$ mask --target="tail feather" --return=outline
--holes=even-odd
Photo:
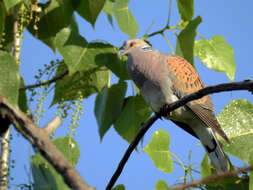
[[[216,137],[211,128],[207,127],[204,125],[198,125],[195,127],[193,127],[193,129],[196,134],[199,138],[205,149],[212,163],[218,172],[224,172],[229,170],[229,163]]]

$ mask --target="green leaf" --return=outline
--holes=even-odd
[[[162,180],[158,180],[155,187],[155,190],[168,190],[169,188],[169,187],[166,182],[167,181]]]
[[[34,36],[42,41],[52,48],[53,51],[55,51],[55,37],[56,35],[61,29],[70,25],[72,20],[72,17],[74,9],[72,5],[72,0],[51,0],[44,4],[40,4],[43,10],[39,13],[38,18],[39,16],[39,21],[37,21],[37,27],[35,27],[36,20],[31,21],[29,26],[28,27],[29,32],[31,32]],[[36,18],[38,17],[33,17]]]
[[[177,4],[179,12],[181,16],[181,19],[185,21],[189,21],[193,18],[194,14],[194,0],[177,0]]]
[[[80,156],[80,152],[79,147],[77,143],[73,138],[69,137],[59,137],[53,141],[53,143],[61,152],[64,156],[72,165],[72,166],[76,166],[78,162]]]
[[[113,11],[118,25],[121,31],[125,33],[130,37],[128,38],[135,38],[136,36],[136,34],[139,30],[138,25],[134,17],[130,11],[128,6],[129,0],[122,0],[118,1],[118,0],[114,3],[114,9]]]
[[[125,93],[126,93],[127,86],[126,82],[118,82],[120,83],[116,84],[108,88],[107,85],[102,92],[98,94],[96,98],[94,111],[99,128],[99,133],[101,141],[104,135],[110,127],[116,120],[119,116],[123,105]]]
[[[0,94],[6,98],[9,103],[15,106],[17,105],[18,101],[19,92],[20,80],[19,69],[18,65],[15,60],[13,56],[6,52],[0,50]]]
[[[182,30],[177,38],[176,49],[176,54],[180,56],[185,58],[187,61],[193,65],[194,65],[194,58],[193,54],[194,42],[196,35],[196,30],[199,24],[200,24],[202,20],[200,16],[199,16],[194,19],[195,20],[190,21],[188,25]]]
[[[113,3],[111,2],[112,1],[106,0],[105,4],[103,8],[104,13],[107,15],[107,18],[112,27],[113,27],[113,17],[112,19],[113,13],[113,9],[114,11],[113,7]]]
[[[12,51],[12,47],[14,38],[13,30],[14,22],[14,18],[12,14],[8,15],[5,16],[4,27],[4,31],[1,33],[0,34],[1,45],[0,49],[6,51],[10,52]]]
[[[19,92],[18,102],[19,108],[22,112],[27,113],[28,109],[27,100],[26,91],[24,90],[20,91]],[[20,87],[26,86],[25,85],[23,78],[21,76]]]
[[[5,20],[6,14],[4,8],[3,2],[0,2],[0,33],[2,36],[2,32],[4,31]]]
[[[51,104],[52,105],[62,102],[67,101],[79,99],[81,94],[84,98],[86,98],[95,93],[99,92],[103,89],[107,82],[108,69],[107,71],[106,68],[102,67],[96,67],[96,68],[85,71],[76,72],[76,73],[71,76],[68,75],[61,79],[56,81],[55,91],[54,98]],[[65,64],[61,64],[58,68],[55,76],[59,76],[67,70],[66,66]]]
[[[232,81],[234,80],[235,70],[236,72],[236,67],[234,57],[234,53],[233,49],[225,40],[222,36],[217,35],[212,37],[209,41],[207,40],[201,40],[195,41],[194,52],[195,56],[197,56],[204,65],[213,70],[219,72],[225,72],[228,78]]]
[[[123,80],[129,79],[126,69],[126,65],[122,64],[122,60],[119,59],[118,54],[116,50],[112,45],[100,42],[95,42],[89,43],[81,36],[77,32],[72,30],[69,28],[65,28],[58,33],[56,39],[56,44],[59,51],[63,57],[68,68],[70,72],[70,75],[78,71],[84,71],[90,69],[97,68],[99,64],[99,66],[105,66],[112,70],[117,76]]]
[[[73,30],[77,33],[79,33],[79,29],[78,24],[74,15],[73,15],[69,26],[71,30]]]
[[[127,71],[126,64],[127,58],[128,57],[124,56],[119,59],[119,57],[116,51],[114,49],[114,53],[108,53],[104,55],[106,56],[101,56],[101,60],[103,60],[102,64],[112,71],[114,74],[122,80],[129,80],[130,78]]]
[[[237,157],[244,161],[249,163],[250,159],[250,156],[249,152],[253,150],[253,140],[252,142],[253,136],[253,121],[252,117],[253,113],[253,105],[248,101],[244,99],[239,99],[237,100],[232,100],[219,114],[217,118],[218,118],[220,124],[230,140],[231,144],[224,143],[224,150],[232,155]]]
[[[126,189],[124,185],[122,184],[120,184],[118,185],[111,190],[125,190]]]
[[[142,96],[131,96],[127,98],[126,98],[124,103],[123,108],[118,119],[114,124],[114,127],[121,137],[125,139],[127,142],[131,143],[141,127],[141,124],[147,120],[151,114],[152,112],[143,99]]]
[[[32,156],[30,160],[31,164],[32,173],[34,181],[34,189],[46,190],[57,189],[66,190],[70,190],[70,189],[65,183],[61,175],[57,173],[55,169],[52,167],[50,163],[45,160],[46,159],[39,154],[41,153],[37,153],[33,156]],[[74,166],[76,165],[80,156],[80,151],[78,145],[75,140],[70,138],[71,137],[60,137],[53,141],[54,145],[61,151],[66,159],[70,161],[70,163]]]
[[[206,153],[201,163],[201,177],[204,178],[209,176],[212,175],[211,166],[209,162],[208,156]]]
[[[103,8],[104,5],[106,0],[80,0],[78,5],[76,9],[79,15],[83,17],[85,19],[90,23],[91,23],[94,28],[94,26],[95,22],[99,14]]]
[[[24,0],[3,0],[6,8],[8,10],[13,7],[19,3],[23,1]]]
[[[150,157],[153,161],[156,167],[162,171],[166,173],[169,173],[173,171],[173,161],[170,155],[169,149],[170,139],[170,138],[167,132],[163,130],[160,129],[153,134],[151,139],[147,146],[143,148],[143,149]]]

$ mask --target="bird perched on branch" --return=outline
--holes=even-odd
[[[128,55],[127,66],[128,72],[131,78],[139,88],[142,95],[146,102],[156,114],[161,110],[166,110],[167,105],[178,100],[186,95],[194,92],[203,88],[204,85],[197,72],[192,65],[183,58],[175,55],[164,54],[154,49],[144,41],[140,39],[133,39],[125,42],[123,46],[124,49],[121,55]],[[209,96],[205,96],[200,99],[192,101],[168,114],[167,118],[186,131],[200,140],[214,166],[218,172],[229,170],[229,164],[220,145],[215,134],[219,134],[225,141],[229,143],[229,139],[228,138],[220,126],[215,116],[212,102]]]

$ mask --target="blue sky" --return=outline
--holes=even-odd
[[[240,81],[249,78],[253,79],[252,46],[253,42],[252,35],[253,2],[249,0],[241,2],[237,1],[214,0],[210,1],[195,1],[195,16],[201,15],[203,21],[200,25],[197,31],[206,38],[209,39],[215,35],[222,35],[226,40],[234,49],[234,54],[237,67],[235,81]],[[94,95],[89,98],[84,100],[84,113],[81,118],[79,127],[75,138],[79,144],[81,153],[77,169],[88,184],[94,186],[99,190],[104,189],[128,146],[128,143],[117,134],[113,128],[107,132],[102,142],[100,141],[97,124],[93,113],[95,96]],[[171,185],[179,178],[185,175],[183,169],[174,164],[174,172],[170,174],[166,174],[158,170],[140,145],[139,152],[134,152],[125,167],[117,183],[118,184],[123,183],[128,190],[139,189],[154,189],[157,180],[162,179]],[[192,150],[192,162],[200,162],[204,155],[204,149],[197,145],[198,141],[168,121],[163,120],[155,123],[145,136],[143,146],[148,143],[153,133],[159,129],[164,129],[170,134],[170,151],[177,155],[183,163],[187,164],[189,151]],[[61,56],[57,53],[56,55],[46,46],[25,31],[21,54],[21,73],[25,80],[25,84],[33,84],[35,80],[33,78],[37,71],[44,64]],[[142,37],[153,22],[152,26],[149,33],[163,28],[167,21],[168,13],[169,1],[161,0],[156,2],[149,0],[131,0],[129,6],[139,25],[140,31],[136,37]],[[116,22],[114,22],[114,29],[110,26],[105,15],[101,12],[93,30],[89,23],[77,16],[80,32],[88,41],[99,39],[103,39],[116,46],[121,46],[128,37],[118,29]],[[16,184],[27,183],[30,174],[28,157],[32,154],[32,148],[17,132],[13,130],[12,151],[12,157],[16,162],[11,174],[14,179],[10,184]],[[245,98],[253,103],[253,97],[247,92],[229,92],[212,95],[212,99],[215,107],[215,113],[218,114],[223,108],[228,103],[233,99],[241,98]],[[218,73],[208,69],[195,59],[196,67],[201,77],[206,85],[212,85],[225,82],[229,82],[228,78],[222,73]],[[152,43],[153,47],[165,53],[170,53],[169,47],[162,36],[156,36],[148,39]],[[176,8],[176,1],[173,0],[172,5],[171,25],[177,24],[180,18]],[[45,113],[45,117],[41,121],[40,126],[42,126],[54,117],[54,107]],[[56,131],[56,137],[65,135],[67,130],[68,120]],[[172,43],[175,49],[175,37],[169,30],[166,35]],[[46,110],[52,99],[52,94],[46,100],[44,107]],[[243,164],[237,159],[232,159],[236,165],[240,166]],[[25,172],[24,167],[28,168],[28,172]],[[113,82],[117,81],[114,77]],[[11,189],[15,189],[13,185]]]

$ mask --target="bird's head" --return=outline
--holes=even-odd
[[[139,39],[133,39],[125,41],[125,43],[123,45],[123,50],[121,54],[119,55],[121,56],[129,54],[129,53],[135,49],[146,47],[150,47],[150,45],[143,40]]]

